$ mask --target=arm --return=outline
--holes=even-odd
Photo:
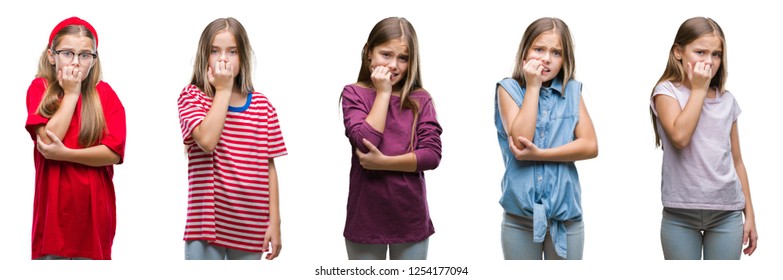
[[[509,141],[512,152],[518,160],[548,161],[559,162],[570,162],[588,159],[596,157],[598,153],[597,139],[593,124],[586,107],[584,100],[580,98],[579,121],[575,127],[574,134],[576,139],[564,145],[548,149],[540,149],[529,140],[523,137],[516,139],[520,142],[522,149],[518,147],[511,141]]]
[[[750,256],[756,250],[758,235],[755,223],[755,215],[752,202],[749,186],[748,176],[742,159],[739,141],[739,136],[737,122],[735,121],[732,126],[730,138],[731,138],[731,150],[734,163],[735,169],[740,181],[745,199],[745,205],[744,212],[745,220],[743,234],[743,244],[748,245],[744,250],[745,254]]]
[[[264,238],[263,247],[263,251],[267,252],[266,257],[267,260],[272,260],[278,256],[282,247],[281,240],[281,232],[280,227],[281,221],[279,212],[279,199],[278,184],[276,170],[273,157],[268,160],[269,162],[269,223]]]
[[[44,143],[42,137],[38,137],[37,146],[38,151],[47,159],[51,160],[66,161],[72,162],[95,167],[111,165],[116,164],[120,162],[120,156],[104,145],[98,145],[86,148],[76,149],[72,149],[64,146],[60,139],[51,131],[44,131],[43,133],[48,135],[51,140],[51,144]],[[37,134],[46,128],[39,126]]]
[[[385,170],[390,171],[413,172],[417,171],[417,159],[414,152],[410,152],[405,154],[393,156],[386,156],[375,146],[370,141],[363,139],[363,144],[368,148],[368,152],[364,153],[357,149],[356,154],[362,167],[369,170]]]
[[[60,85],[63,89],[63,95],[58,108],[54,115],[48,121],[43,129],[36,129],[37,134],[45,143],[50,144],[52,141],[45,131],[50,130],[60,139],[64,138],[72,120],[73,115],[80,96],[82,80],[82,73],[75,67],[68,65],[59,70],[57,78]]]
[[[673,146],[678,149],[682,149],[688,146],[699,121],[702,108],[709,89],[709,84],[711,76],[711,69],[699,61],[696,66],[686,65],[688,77],[691,87],[691,94],[684,108],[681,108],[679,102],[672,97],[659,94],[654,96],[655,108],[658,113],[658,117],[666,134]]]
[[[391,74],[387,66],[376,66],[371,73],[371,77],[374,87],[376,90],[376,96],[372,107],[366,117],[366,122],[376,130],[381,133],[383,133],[385,129],[386,119],[392,90],[391,83]]]
[[[219,62],[216,66],[213,74],[213,68],[210,66],[208,70],[208,77],[209,83],[215,87],[215,93],[212,104],[206,115],[199,125],[193,129],[192,136],[194,140],[202,150],[208,153],[212,153],[219,142],[221,133],[224,126],[229,104],[230,98],[233,91],[233,83],[234,79],[233,72],[233,66],[224,62]]]

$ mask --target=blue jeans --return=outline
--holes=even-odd
[[[698,260],[702,258],[702,249],[704,260],[739,260],[741,256],[743,231],[743,215],[741,210],[732,211],[712,210],[682,209],[664,207],[662,215],[661,230],[661,242],[665,260]]]
[[[543,254],[543,259],[550,260],[564,260],[556,254],[551,236],[548,231],[544,243],[538,243],[533,242],[534,237],[533,232],[533,221],[532,217],[517,216],[506,212],[504,214],[501,231],[501,240],[504,257],[507,260],[541,260]],[[565,221],[567,240],[567,260],[582,260],[584,244],[584,224],[582,220]]]
[[[419,242],[415,242],[394,244],[365,244],[352,242],[346,239],[345,242],[349,260],[385,260],[388,247],[389,257],[390,260],[426,260],[428,249],[428,238]]]
[[[211,244],[203,240],[185,241],[185,259],[188,260],[260,260],[263,253],[257,252],[251,252],[223,247]]]

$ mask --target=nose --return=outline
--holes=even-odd
[[[218,59],[218,61],[226,62],[227,60],[227,56],[226,52],[220,52]]]
[[[551,54],[549,52],[545,52],[541,57],[540,59],[544,62],[546,63],[550,62],[550,58]]]
[[[397,61],[396,59],[392,59],[387,66],[388,67],[391,69],[395,69],[396,71],[397,65]]]

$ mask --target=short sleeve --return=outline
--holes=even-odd
[[[735,96],[733,94],[732,97],[732,122],[736,122],[739,116],[742,112],[741,108],[739,106]],[[726,92],[730,94],[728,91]]]
[[[110,86],[110,85],[104,82],[100,82],[96,87],[101,98],[102,106],[106,124],[106,131],[99,144],[106,146],[121,158],[117,164],[121,164],[124,160],[124,154],[126,139],[126,122],[125,109],[117,95]]]
[[[25,127],[34,142],[36,139],[36,127],[40,125],[45,125],[49,119],[44,117],[37,112],[46,89],[46,81],[42,78],[35,78],[32,82],[28,89],[27,94],[26,102],[28,115],[26,121]]]
[[[204,118],[205,118],[209,108],[204,100],[204,94],[195,85],[189,85],[183,89],[178,99],[178,105],[179,117],[184,144],[189,146],[195,144],[195,141],[192,136],[193,130],[200,125]]]
[[[270,158],[274,158],[286,155],[287,151],[284,141],[276,109],[267,98],[267,126],[269,155],[267,156]]]
[[[665,81],[658,84],[654,89],[650,99],[650,107],[657,118],[658,114],[655,104],[654,100],[655,96],[660,95],[664,95],[669,96],[677,100],[675,93],[674,85],[670,81]]]

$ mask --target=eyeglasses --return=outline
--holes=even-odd
[[[83,52],[76,54],[70,50],[58,50],[53,52],[58,55],[63,63],[68,63],[72,62],[75,56],[78,56],[80,63],[86,64],[91,62],[98,55],[90,52]]]

